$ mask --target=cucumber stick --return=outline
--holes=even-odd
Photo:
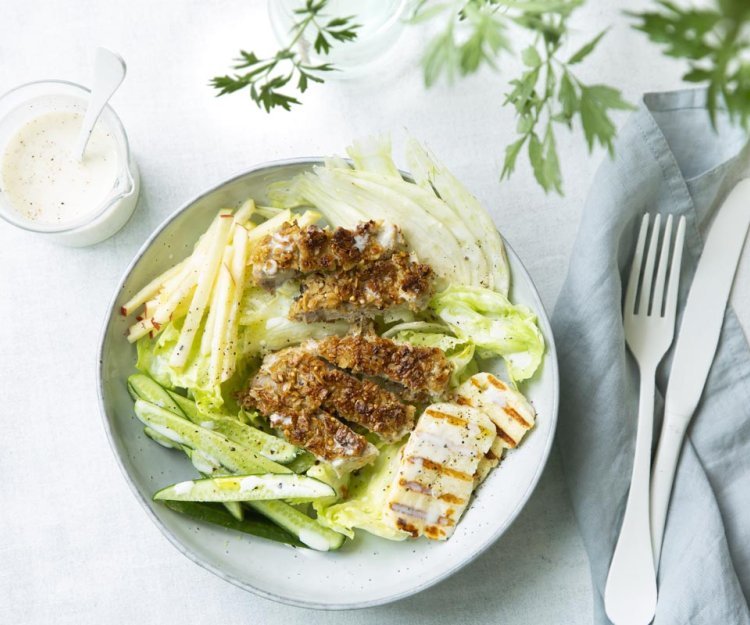
[[[169,405],[156,391],[141,380],[141,384],[127,385],[136,400],[135,414],[148,428],[147,434],[163,444],[171,441],[189,455],[195,456],[201,465],[222,465],[225,470],[235,473],[256,474],[269,473],[290,474],[292,470],[260,455],[222,434],[203,427],[191,419],[200,419],[195,402],[169,391],[167,393],[180,410],[177,414],[141,398],[137,391],[144,392],[164,405]],[[297,545],[303,544],[314,549],[325,551],[338,549],[344,542],[345,536],[320,525],[317,521],[285,502],[278,500],[246,502],[247,506],[276,524],[261,525],[258,521],[251,522],[238,520],[237,516],[239,502],[222,502],[233,514],[205,503],[166,501],[167,506],[191,517],[270,539]],[[305,453],[297,458],[307,460]],[[190,420],[181,417],[185,414]],[[287,538],[287,532],[293,536]]]
[[[154,496],[154,500],[196,501],[201,502],[230,502],[285,499],[312,499],[336,495],[335,491],[325,483],[310,477],[294,474],[280,475],[270,474],[254,475],[236,475],[181,482],[158,491]]]
[[[128,389],[134,400],[142,399],[174,413],[180,416],[186,416],[181,408],[168,392],[168,391],[148,376],[144,374],[133,374],[128,379]]]
[[[294,536],[270,521],[255,515],[253,519],[247,517],[243,520],[236,519],[223,509],[213,504],[205,503],[174,501],[163,501],[162,503],[175,512],[185,515],[199,521],[217,525],[267,539],[300,547],[306,546]]]
[[[146,426],[144,429],[144,433],[155,442],[164,447],[179,450],[183,449],[183,446],[178,443]]]
[[[199,412],[196,403],[192,400],[173,391],[169,390],[166,391],[175,403],[176,403],[187,418],[194,422],[200,419]]]
[[[162,446],[183,451],[190,459],[195,468],[206,477],[206,474],[213,474],[221,468],[219,465],[214,465],[211,459],[207,458],[203,453],[177,443],[163,435],[156,432],[149,427],[145,427],[144,432],[147,436]],[[236,502],[225,502],[224,506],[235,519],[242,521],[244,517],[244,510],[240,504]]]
[[[207,457],[213,459],[233,473],[292,473],[290,469],[258,454],[253,450],[241,445],[221,434],[195,424],[171,412],[138,398],[135,404],[135,414],[144,424],[159,434],[176,442],[201,452]]]
[[[298,451],[295,446],[279,438],[232,418],[221,415],[200,415],[195,402],[172,391],[165,391],[171,400],[188,419],[197,424],[222,434],[231,440],[251,448],[261,455],[271,460],[284,464],[291,462],[297,457]]]
[[[183,446],[182,449],[190,459],[193,465],[204,478],[212,476],[227,474],[226,470],[221,467],[221,465],[217,464],[213,458],[208,457],[200,451]],[[223,505],[235,519],[242,521],[244,517],[244,510],[238,502],[224,502]]]
[[[318,522],[292,506],[281,501],[268,500],[270,501],[252,501],[247,503],[251,508],[274,522],[295,536],[303,543],[310,548],[321,551],[337,550],[343,543],[345,536],[322,526]]]

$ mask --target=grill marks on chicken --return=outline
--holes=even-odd
[[[398,343],[375,335],[360,334],[342,337],[330,336],[316,342],[308,343],[307,349],[312,350],[335,366],[368,376],[383,378],[397,384],[399,394],[412,401],[423,401],[440,396],[446,391],[452,371],[452,367],[440,349]]]
[[[400,229],[396,226],[370,220],[357,225],[355,229],[337,228],[333,230],[312,225],[301,228],[296,221],[284,223],[278,231],[265,237],[252,255],[253,275],[258,284],[266,288],[274,288],[287,279],[303,274],[316,272],[327,273],[349,270],[359,265],[387,258],[394,252],[406,248]]]
[[[289,348],[266,357],[248,389],[239,399],[243,405],[256,407],[264,414],[270,416],[272,425],[280,428],[288,441],[304,447],[322,459],[347,464],[350,470],[353,465],[360,466],[372,459],[377,452],[366,440],[334,416],[362,426],[389,442],[398,440],[413,428],[415,407],[400,402],[399,398],[370,380],[362,380],[330,365],[316,356],[300,348]]]
[[[323,273],[310,274],[303,279],[301,286],[301,294],[290,310],[290,318],[307,322],[340,319],[356,320],[373,317],[388,309],[401,306],[417,311],[425,307],[432,291],[433,271],[428,265],[417,263],[406,252],[396,252],[386,259],[381,259],[349,269],[327,274]]]

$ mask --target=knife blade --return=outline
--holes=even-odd
[[[717,349],[727,303],[750,222],[750,178],[745,178],[734,187],[719,210],[711,227],[689,291],[675,347],[665,401],[665,413],[652,474],[651,497],[651,531],[655,562],[658,569],[663,535],[674,476],[685,432],[700,399]]]

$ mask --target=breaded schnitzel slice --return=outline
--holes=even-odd
[[[393,252],[405,249],[405,241],[398,226],[371,221],[358,224],[353,230],[339,227],[332,230],[314,225],[300,227],[296,221],[284,223],[278,231],[265,236],[252,254],[250,261],[253,267],[253,276],[257,284],[269,289],[274,288],[287,279],[312,272],[331,272],[350,269],[358,265],[389,257]]]
[[[424,308],[431,294],[434,274],[429,266],[413,261],[406,252],[396,252],[386,259],[381,259],[352,268],[331,273],[317,273],[306,276],[301,283],[301,294],[292,306],[289,315],[291,319],[310,322],[338,319],[355,320],[373,317],[389,309],[403,307],[415,311]]]
[[[427,397],[438,398],[446,391],[452,371],[451,365],[440,349],[399,343],[373,334],[356,334],[342,337],[330,336],[314,342],[310,342],[304,346],[336,366],[359,374],[384,378],[403,387],[405,396],[412,400],[419,400]]]

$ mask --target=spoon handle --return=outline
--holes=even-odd
[[[126,66],[124,61],[120,56],[105,48],[99,47],[96,51],[93,83],[90,100],[85,114],[79,136],[74,151],[74,155],[78,161],[82,160],[88,142],[94,127],[106,104],[122,82],[126,73]]]

